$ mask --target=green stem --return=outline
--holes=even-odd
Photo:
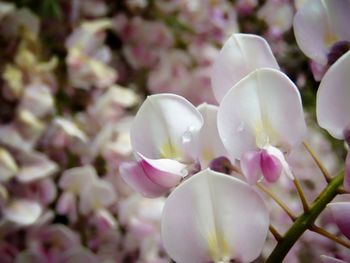
[[[266,261],[266,263],[270,263],[281,262],[295,243],[305,231],[311,227],[318,216],[325,208],[328,203],[338,194],[338,189],[342,184],[344,176],[344,172],[342,172],[331,180],[328,185],[323,191],[317,198],[312,205],[308,211],[299,216],[290,228],[283,237],[278,243]]]

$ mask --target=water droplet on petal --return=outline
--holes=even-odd
[[[245,123],[244,122],[240,122],[240,123],[237,128],[237,132],[240,133],[244,131],[245,127]]]
[[[181,173],[183,176],[184,177],[188,175],[189,173],[187,168],[183,168],[181,171]]]
[[[182,143],[185,144],[191,142],[193,138],[193,132],[195,129],[195,127],[193,126],[189,126],[187,130],[186,130],[182,136]]]

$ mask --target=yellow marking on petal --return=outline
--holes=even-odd
[[[161,158],[170,159],[177,159],[180,155],[180,150],[176,148],[176,147],[169,139],[161,146],[160,151]]]
[[[208,242],[209,252],[211,259],[215,262],[228,262],[230,253],[230,251],[228,243],[222,231],[219,232],[213,231],[209,233],[208,238]]]
[[[202,154],[204,161],[208,163],[212,160],[214,159],[214,155],[212,150],[209,148],[204,148],[202,152]]]
[[[324,40],[325,44],[329,47],[333,45],[333,44],[339,40],[338,36],[334,33],[333,32],[328,30],[324,36]]]
[[[256,144],[259,148],[263,148],[264,147],[268,144],[269,144],[269,137],[265,128],[263,124],[264,123],[259,122],[255,127],[255,134]]]
[[[278,134],[272,126],[270,120],[266,117],[268,116],[263,115],[262,117],[262,121],[257,123],[254,128],[256,137],[256,145],[260,148],[264,148],[266,145],[271,144],[275,144],[279,142],[280,138]]]

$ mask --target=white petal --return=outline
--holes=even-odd
[[[58,165],[49,159],[44,155],[40,153],[36,152],[21,152],[18,157],[21,167],[16,177],[21,182],[26,183],[45,178],[52,175],[58,171]]]
[[[36,222],[40,216],[42,212],[42,208],[39,203],[33,201],[27,200],[15,200],[10,203],[4,210],[4,215],[6,219],[12,222],[16,223],[20,225],[28,225],[32,224]]]
[[[332,65],[323,78],[320,84],[317,94],[316,107],[317,119],[320,126],[325,129],[334,137],[338,139],[343,139],[345,129],[350,129],[350,102],[349,104],[350,92],[349,86],[350,80],[350,52],[347,52]]]
[[[305,54],[312,59],[323,65],[327,64],[327,54],[331,46],[336,42],[340,40],[350,40],[350,33],[348,29],[348,26],[350,22],[350,16],[348,15],[350,11],[350,2],[341,0],[340,1],[326,0],[308,0],[297,12],[294,19],[294,32],[298,45]]]
[[[67,190],[73,193],[78,194],[89,184],[98,179],[96,171],[92,166],[88,165],[87,166],[77,167],[69,169],[63,172],[59,182],[59,187],[62,189]]]
[[[260,254],[267,235],[269,220],[268,211],[263,201],[255,190],[245,183],[235,178],[222,174],[207,169],[195,175],[176,188],[167,199],[164,207],[161,227],[163,243],[170,256],[178,263],[204,262],[234,259],[245,262],[249,262],[255,259]]]
[[[286,75],[279,71],[271,69],[259,69],[250,74],[231,89],[224,98],[219,108],[218,115],[218,127],[219,133],[228,152],[238,160],[244,152],[271,145],[281,147],[288,151],[291,146],[300,142],[306,130],[306,126],[304,118],[300,95],[298,89],[289,79]]]
[[[192,104],[182,97],[172,94],[159,94],[147,97],[135,117],[130,133],[131,141],[134,151],[140,153],[146,157],[152,159],[176,159],[179,161],[187,161],[192,157],[196,156],[195,138],[203,124],[202,116]]]
[[[246,34],[238,34],[234,34],[227,40],[214,63],[211,77],[213,90],[216,99],[220,102],[228,91],[232,87],[239,81],[253,71],[257,69],[266,67],[269,68],[279,69],[277,62],[267,42],[262,38],[256,35]]]
[[[117,195],[116,197],[116,192],[111,183],[108,182],[101,179],[94,181],[85,188],[83,190],[80,195],[80,200],[79,209],[82,214],[86,215],[91,212],[96,212],[103,208],[108,206],[112,204],[116,201]]]
[[[222,142],[218,132],[217,125],[217,116],[218,106],[210,105],[205,103],[198,106],[197,108],[203,117],[204,123],[200,132],[199,137],[199,156],[202,169],[208,167],[209,163],[215,158],[222,156],[227,156],[228,154]]]
[[[18,168],[18,167],[14,159],[10,153],[4,148],[0,147],[0,181],[2,182],[7,181],[15,175],[16,172],[17,174]]]

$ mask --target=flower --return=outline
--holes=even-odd
[[[120,170],[121,175],[130,186],[141,193],[146,196],[153,197],[159,196],[165,193],[180,182],[184,176],[188,175],[192,166],[196,163],[198,149],[196,141],[196,138],[203,124],[203,118],[196,108],[189,102],[185,99],[177,95],[167,94],[151,95],[145,100],[135,117],[130,133],[131,141],[134,152],[138,160],[137,162],[125,163],[121,165]]]
[[[225,43],[215,61],[212,70],[211,78],[214,95],[218,102],[221,102],[227,92],[242,79],[254,70],[261,68],[268,68],[279,69],[277,62],[267,42],[262,38],[256,35],[246,34],[233,34]]]
[[[178,263],[205,262],[228,262],[232,259],[244,262],[250,262],[257,258],[260,254],[268,232],[269,218],[267,208],[258,193],[249,185],[238,179],[207,169],[191,177],[175,189],[170,195],[166,201],[163,212],[161,230],[163,244],[169,255]]]
[[[218,114],[218,129],[220,136],[227,151],[235,158],[241,160],[242,169],[249,183],[256,183],[262,174],[268,182],[272,182],[276,181],[281,173],[285,172],[289,177],[294,178],[282,152],[286,152],[301,141],[306,131],[306,126],[304,118],[300,95],[296,86],[289,79],[286,75],[281,72],[274,69],[265,68],[256,70],[243,79],[230,89],[223,99],[219,107]]]
[[[319,64],[326,65],[332,60],[332,49],[336,48],[340,41],[345,41],[343,44],[349,43],[350,37],[348,26],[350,22],[350,18],[348,14],[350,11],[350,2],[346,0],[335,1],[329,0],[310,0],[305,2],[297,12],[294,18],[293,26],[296,39],[298,45],[304,54]]]
[[[350,107],[348,101],[350,97],[350,91],[348,88],[348,84],[350,80],[348,72],[350,68],[350,52],[347,52],[336,62],[331,66],[321,81],[317,94],[316,107],[317,120],[320,126],[328,131],[334,138],[344,140],[349,144],[350,116]],[[346,164],[345,170],[344,187],[349,190],[350,188],[350,158],[348,153],[345,164]]]

